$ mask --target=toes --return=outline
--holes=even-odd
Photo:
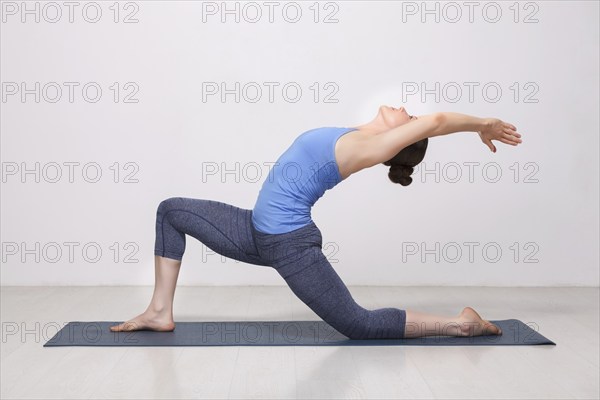
[[[498,335],[502,335],[502,331],[501,328],[496,325],[494,325],[496,329],[496,332],[494,332]]]
[[[487,326],[489,334],[500,334],[500,329],[497,325],[493,324],[488,321],[485,322],[490,325]]]
[[[113,326],[109,328],[114,332],[124,332],[136,330],[136,325],[138,325],[134,322],[126,322],[119,325]]]
[[[114,332],[119,332],[124,330],[124,326],[122,323],[121,325],[112,326],[111,325],[110,330]]]
[[[173,331],[175,327],[174,322],[166,323],[156,323],[145,321],[128,321],[121,324],[109,327],[110,330],[114,332],[127,332],[141,330],[168,331]]]
[[[493,334],[500,335],[502,332],[500,328],[496,325],[493,324],[488,321],[484,321],[484,334]]]
[[[141,325],[136,322],[128,322],[124,324],[122,325],[124,325],[122,329],[124,331],[132,331],[141,329]]]

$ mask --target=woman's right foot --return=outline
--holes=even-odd
[[[141,330],[148,330],[166,332],[174,330],[175,326],[172,316],[156,312],[146,311],[132,319],[115,326],[111,326],[110,329],[113,332],[123,332]]]
[[[500,328],[486,320],[483,320],[479,314],[471,307],[465,307],[462,311],[458,319],[459,319],[461,330],[461,336],[469,336],[492,335],[501,335],[502,333]]]

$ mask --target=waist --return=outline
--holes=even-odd
[[[323,241],[321,231],[313,221],[311,221],[303,226],[287,232],[277,233],[269,233],[260,231],[252,223],[252,233],[258,248],[264,252],[269,249],[284,248],[289,245],[300,248],[310,246],[317,246],[321,248]]]
[[[316,247],[320,250],[322,247],[322,235],[320,230],[313,221],[301,227],[288,232],[275,234],[262,232],[252,226],[253,237],[260,256],[271,261],[275,261],[283,259],[288,259],[297,255],[302,255],[307,248]]]
[[[292,211],[288,210],[282,210],[276,207],[261,206],[259,202],[252,211],[252,224],[254,229],[259,232],[265,234],[284,234],[301,228],[313,223],[310,213],[310,208],[303,208]]]

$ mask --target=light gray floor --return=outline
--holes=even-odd
[[[404,347],[400,346],[346,347],[189,347],[169,348],[67,347],[43,348],[44,343],[69,321],[124,320],[143,312],[151,296],[153,287],[1,287],[2,342],[1,347],[1,395],[2,399],[15,398],[247,398],[265,399],[310,398],[367,398],[372,399],[421,398],[486,399],[527,398],[599,399],[599,289],[593,288],[355,287],[349,289],[359,304],[370,309],[390,306],[456,316],[464,306],[473,306],[486,320],[517,318],[526,323],[537,325],[540,332],[558,344],[553,346]],[[187,287],[179,286],[175,298],[175,321],[276,320],[319,319],[314,313],[294,296],[288,287]]]

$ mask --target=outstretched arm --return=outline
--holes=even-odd
[[[431,136],[434,136],[457,132],[477,132],[484,143],[489,147],[492,152],[496,152],[496,148],[490,140],[496,140],[506,144],[515,146],[522,142],[520,134],[516,132],[516,126],[496,118],[482,118],[474,117],[469,115],[451,112],[441,112],[440,125],[438,132]]]
[[[444,135],[457,132],[478,132],[488,127],[490,121],[487,119],[459,113],[451,112],[440,112],[440,125],[439,130],[429,137]]]
[[[426,138],[444,135],[451,133],[469,131],[478,133],[482,141],[495,153],[496,149],[491,140],[497,140],[507,144],[516,145],[521,142],[521,135],[516,132],[516,127],[510,124],[495,118],[481,118],[453,112],[439,112],[419,117],[407,123],[376,135],[369,139],[365,147],[364,152],[367,159],[366,164],[370,166],[382,163],[392,158],[404,148]]]

